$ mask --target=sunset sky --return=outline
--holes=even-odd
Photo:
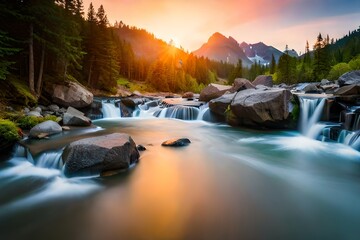
[[[231,36],[240,42],[255,43],[261,41],[267,44],[272,45],[280,50],[284,50],[286,44],[298,51],[304,52],[306,40],[312,45],[318,33],[329,34],[331,38],[340,38],[351,30],[357,29],[360,25],[360,0],[354,0],[83,0],[86,11],[91,1],[96,10],[102,3],[111,24],[120,20],[129,25],[144,28],[158,37],[166,41],[172,39],[187,50],[192,51],[198,49],[215,32],[219,32],[227,36]]]

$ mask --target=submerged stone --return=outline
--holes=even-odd
[[[147,150],[146,147],[145,147],[142,145],[137,145],[137,150],[139,151],[143,151]]]
[[[180,147],[186,146],[190,144],[192,142],[187,138],[182,138],[178,139],[171,139],[166,141],[162,143],[162,146]]]

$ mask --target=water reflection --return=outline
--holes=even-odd
[[[0,165],[0,235],[2,239],[157,239],[356,239],[360,234],[360,206],[357,202],[360,196],[359,152],[347,146],[336,143],[324,143],[305,138],[293,132],[254,132],[196,121],[192,122],[164,119],[113,119],[94,121],[101,129],[90,134],[104,134],[115,131],[129,133],[137,144],[145,145],[148,151],[142,152],[139,165],[122,174],[104,179],[67,179],[62,176],[61,169],[44,169],[45,164],[37,166],[23,158],[16,158]],[[178,137],[188,137],[192,143],[184,148],[161,148],[162,141]],[[48,149],[60,148],[73,139],[48,139]],[[59,155],[51,152],[46,157],[52,156],[57,160]]]

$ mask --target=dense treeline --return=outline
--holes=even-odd
[[[286,50],[279,60],[279,62],[274,73],[275,78],[279,83],[282,82],[290,84],[300,82],[317,82],[323,79],[336,80],[344,73],[353,70],[360,70],[360,27],[339,40],[330,39],[328,35],[324,38],[320,32],[313,46],[313,51],[310,51],[310,47],[308,42],[306,42],[305,49],[305,54],[298,58],[291,57]]]
[[[214,62],[207,59],[197,57],[160,40],[143,30],[128,26],[120,22],[110,27],[103,5],[96,9],[91,3],[85,16],[82,0],[1,0],[0,5],[0,19],[1,23],[0,36],[0,56],[2,60],[0,64],[0,79],[5,80],[11,75],[26,81],[33,94],[40,96],[44,81],[57,81],[76,80],[92,88],[100,89],[112,92],[116,91],[117,81],[120,77],[144,82],[154,90],[178,92],[183,91],[198,91],[205,85],[216,80],[217,76],[226,78],[235,66]],[[152,57],[136,55],[131,44],[121,36],[127,32],[134,34],[141,34],[145,44],[150,45],[157,41],[157,57]],[[145,42],[146,38],[151,38],[149,42]]]
[[[165,43],[143,29],[128,26],[122,22],[116,22],[114,26],[110,26],[103,5],[96,9],[91,3],[85,16],[82,0],[0,0],[0,19],[1,23],[0,34],[0,79],[8,83],[12,79],[20,79],[27,83],[31,92],[36,96],[41,95],[44,82],[76,80],[91,88],[115,92],[119,78],[126,78],[131,81],[142,82],[151,90],[178,92],[191,91],[198,92],[207,84],[215,81],[219,78],[227,79],[231,84],[235,78],[244,77],[252,80],[261,74],[272,74],[277,82],[293,83],[300,82],[318,81],[324,78],[335,79],[344,72],[360,68],[360,29],[350,33],[338,41],[330,40],[329,36],[324,38],[319,33],[311,52],[309,43],[307,42],[304,55],[299,58],[291,57],[287,49],[277,64],[274,57],[269,65],[262,65],[256,62],[249,69],[243,68],[240,60],[236,66],[227,63],[212,61],[206,58],[196,56],[174,46],[173,42]]]

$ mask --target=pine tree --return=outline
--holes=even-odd
[[[236,66],[232,72],[230,74],[228,78],[228,84],[233,84],[235,79],[238,78],[239,78],[243,77],[243,73],[241,72],[243,72],[242,61],[241,59],[238,59],[238,62]]]
[[[330,68],[330,63],[328,51],[329,50],[327,41],[328,37],[324,40],[322,37],[321,33],[318,34],[317,40],[314,46],[314,61],[313,76],[315,81],[318,81],[324,78],[328,75]]]
[[[270,74],[274,74],[276,71],[276,61],[273,53],[272,56],[270,66]]]
[[[284,54],[280,57],[278,65],[277,74],[278,72],[278,80],[285,83],[290,84],[296,81],[296,58],[290,56],[289,54],[287,45],[286,44],[286,49]]]
[[[0,62],[0,80],[5,80],[7,75],[9,74],[9,68],[15,63],[12,61],[7,59],[6,57],[9,56],[13,55],[16,53],[20,51],[20,50],[21,49],[15,48],[11,46],[14,41],[14,39],[10,38],[6,32],[0,31],[0,59],[2,59]]]

